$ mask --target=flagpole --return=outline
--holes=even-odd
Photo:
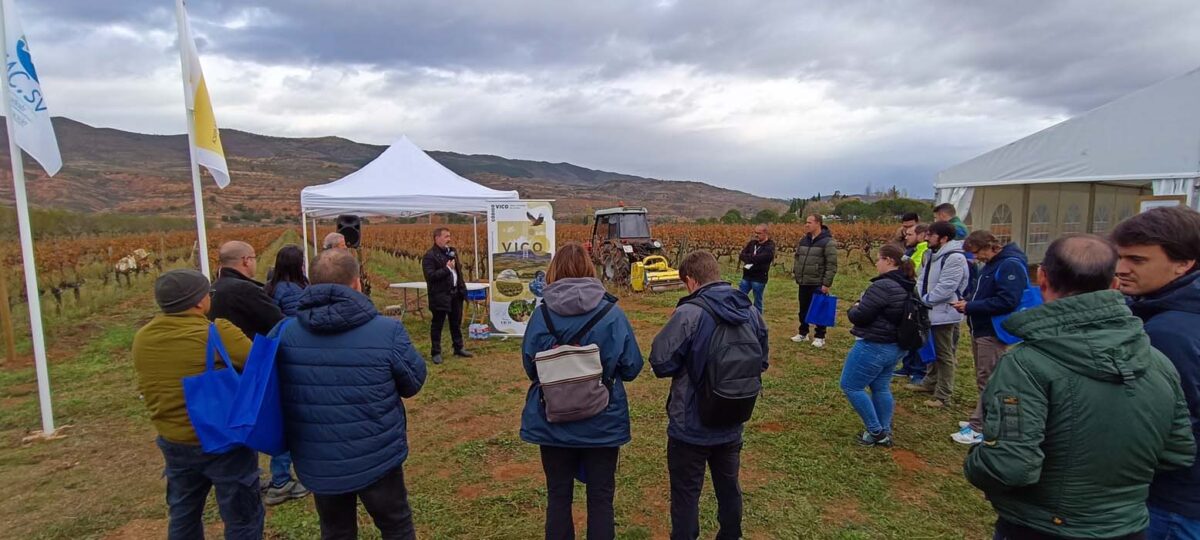
[[[184,88],[184,101],[187,125],[190,165],[193,187],[194,204],[197,226],[200,266],[200,271],[207,277],[211,278],[207,236],[199,168],[196,158],[194,105],[188,103],[190,79],[188,66],[190,62],[183,43],[183,39],[192,39],[189,33],[185,36],[186,23],[182,0],[177,0],[177,21],[182,81]]]
[[[0,100],[3,104],[14,183],[14,195],[18,216],[19,232],[30,318],[35,365],[43,432],[42,437],[52,437],[55,432],[41,309],[37,283],[35,257],[30,226],[22,152],[16,141],[16,135],[9,96],[10,89],[6,72],[0,93]],[[7,41],[3,3],[0,1],[0,43],[7,49]]]

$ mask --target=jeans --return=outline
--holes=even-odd
[[[703,485],[706,465],[711,470],[713,486],[717,501],[719,530],[716,540],[740,539],[742,535],[742,492],[738,480],[742,441],[714,446],[702,446],[694,445],[672,438],[668,438],[667,457],[670,481],[671,499],[671,540],[696,540],[700,535],[699,514],[699,500]]]
[[[739,290],[748,295],[753,291],[753,304],[762,314],[763,310],[763,300],[766,284],[765,282],[758,282],[742,279],[739,284]]]
[[[1147,535],[1150,540],[1200,540],[1200,520],[1189,518],[1157,508],[1153,506],[1148,506],[1150,517],[1150,524]]]
[[[855,342],[846,359],[841,376],[840,385],[849,402],[863,421],[867,431],[873,434],[891,433],[894,402],[890,387],[894,366],[904,352],[894,343],[879,343],[860,339]],[[871,389],[870,395],[865,391],[866,387]]]
[[[277,488],[282,487],[293,479],[291,473],[292,460],[289,452],[276,456],[272,456],[270,460],[271,486]]]
[[[355,540],[357,536],[357,501],[361,500],[364,506],[384,540],[410,540],[416,538],[411,509],[409,505],[402,467],[398,467],[369,486],[357,492],[333,495],[314,494],[314,501],[319,518],[322,540]]]
[[[569,448],[541,446],[541,458],[547,486],[548,502],[546,511],[545,536],[546,540],[575,539],[575,532],[572,511],[573,492],[576,473],[582,469],[586,478],[587,524],[587,539],[610,540],[615,538],[615,522],[613,504],[615,489],[615,476],[619,451],[618,447],[600,448]]]
[[[1006,345],[997,338],[989,336],[974,338],[973,343],[973,353],[976,371],[976,379],[979,396],[976,406],[969,420],[971,429],[977,432],[982,432],[983,418],[983,394],[991,375],[998,366],[999,361],[1007,349]]]
[[[798,291],[799,316],[800,322],[798,334],[807,336],[809,332],[809,325],[805,320],[810,309],[813,296],[820,288],[820,286],[800,285]],[[816,326],[815,339],[824,339],[826,336],[826,327],[820,326]]]
[[[206,500],[211,489],[215,487],[218,509],[225,526],[224,537],[228,540],[257,540],[262,538],[265,514],[260,494],[257,452],[242,446],[223,454],[206,454],[199,445],[186,445],[169,442],[160,437],[156,440],[165,460],[164,475],[167,480],[166,498],[169,509],[168,540],[204,540],[203,517]]]
[[[1073,538],[1054,535],[1046,533],[1012,523],[1002,518],[998,518],[996,525],[993,540],[1083,540]],[[1110,537],[1109,540],[1145,540],[1147,537],[1145,531],[1116,537]]]
[[[960,328],[958,322],[953,324],[935,325],[931,327],[936,353],[936,360],[930,366],[922,384],[933,393],[933,398],[949,404],[953,393],[954,373],[957,363],[956,357]]]
[[[456,352],[464,349],[464,345],[462,333],[463,309],[464,298],[455,293],[451,300],[451,311],[432,311],[431,338],[431,356],[441,355],[442,347],[441,343],[443,327],[448,318],[453,347]]]

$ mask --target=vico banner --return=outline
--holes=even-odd
[[[543,300],[542,296],[546,283],[546,272],[555,250],[555,225],[551,201],[530,200],[526,201],[498,201],[489,203],[488,225],[490,269],[489,280],[491,287],[490,318],[494,331],[499,334],[523,335],[529,319]]]

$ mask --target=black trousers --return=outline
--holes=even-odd
[[[544,537],[548,540],[575,540],[575,534],[572,509],[575,476],[581,470],[586,481],[587,513],[587,539],[592,540],[610,540],[615,538],[615,522],[613,504],[615,489],[615,476],[619,451],[618,447],[602,448],[570,448],[541,446],[541,457],[546,479],[548,499]]]
[[[999,518],[996,524],[993,540],[1079,540],[1066,537],[1053,535],[1015,524],[1001,518]],[[1118,537],[1114,537],[1110,540],[1145,540],[1147,537],[1145,531]]]
[[[465,299],[461,295],[453,294],[449,311],[433,311],[431,331],[431,355],[440,355],[442,350],[441,342],[444,323],[449,319],[450,332],[454,351],[464,350],[464,345],[462,333],[462,327],[464,304]]]
[[[808,336],[810,326],[805,320],[811,305],[813,296],[820,288],[820,286],[800,285],[798,289],[799,319],[799,334]],[[826,327],[822,326],[816,326],[815,335],[815,339],[824,339],[826,336]]]
[[[716,540],[737,539],[742,537],[742,512],[743,502],[739,479],[741,442],[712,446],[697,446],[672,438],[668,438],[667,457],[670,480],[671,502],[672,540],[695,540],[700,536],[699,515],[699,501],[705,476],[706,465],[711,470],[713,485],[717,501],[719,529]]]
[[[384,540],[411,540],[416,538],[411,509],[409,505],[402,467],[398,467],[373,484],[358,492],[335,495],[314,494],[314,500],[320,523],[322,540],[357,540],[357,501],[361,500]]]

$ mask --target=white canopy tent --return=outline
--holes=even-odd
[[[940,172],[935,183],[938,203],[953,203],[965,220],[978,187],[1081,182],[1147,186],[1156,195],[1186,196],[1189,207],[1198,207],[1197,182],[1200,177],[1200,68],[1130,94],[1100,107]]]
[[[345,214],[361,216],[410,217],[433,213],[467,213],[477,215],[488,211],[488,201],[520,199],[517,192],[496,190],[477,184],[458,175],[443,166],[403,136],[378,157],[357,171],[330,183],[304,188],[301,193],[302,223],[305,239],[305,259],[308,260],[308,219],[313,221],[313,248],[316,252],[316,221],[321,218],[331,218]],[[478,246],[476,242],[475,259],[478,268]]]

